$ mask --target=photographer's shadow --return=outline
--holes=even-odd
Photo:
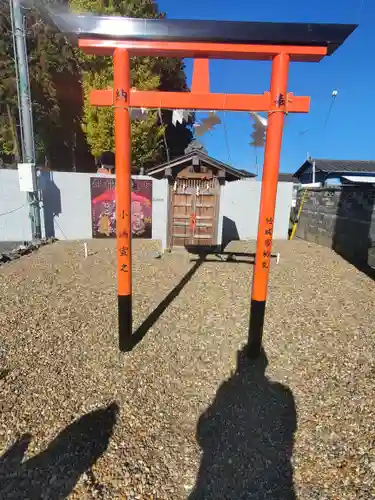
[[[49,445],[45,450],[31,458],[25,460],[25,454],[32,438],[31,434],[23,434],[0,458],[0,499],[8,500],[35,499],[62,500],[69,496],[82,474],[88,471],[105,452],[113,433],[119,409],[117,403],[114,402],[108,406],[86,414],[63,429]]]
[[[269,500],[295,500],[295,496],[291,461],[294,435],[297,425],[296,410],[293,396],[290,390],[282,384],[270,381],[265,375],[267,360],[265,352],[256,360],[249,360],[241,350],[238,355],[236,372],[220,386],[213,403],[200,418],[197,427],[197,438],[203,453],[195,487],[188,500],[246,500],[250,499]]]

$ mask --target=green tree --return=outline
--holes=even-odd
[[[93,160],[88,150],[87,144],[80,125],[83,107],[82,90],[80,79],[80,69],[75,52],[63,35],[44,23],[36,11],[25,10],[25,29],[27,46],[33,117],[37,158],[39,162],[47,158],[53,169],[70,169],[74,162],[72,151],[77,150],[81,157],[86,158],[93,168]],[[19,116],[17,97],[17,87],[9,6],[6,2],[0,2],[0,27],[1,31],[0,48],[0,154],[13,156],[16,160],[20,157]]]
[[[113,87],[113,63],[111,57],[102,57],[88,56],[81,53],[79,56],[83,73],[84,103],[83,121],[82,126],[93,155],[98,156],[105,150],[114,150],[114,118],[113,109],[90,106],[89,97],[91,89],[104,89]],[[133,165],[139,167],[145,167],[165,161],[168,156],[165,148],[163,135],[166,135],[170,158],[182,155],[185,148],[192,139],[192,133],[190,127],[185,125],[174,127],[171,123],[171,112],[167,110],[162,110],[162,124],[156,111],[150,112],[147,121],[132,121],[132,157]],[[180,59],[175,59],[144,57],[131,57],[131,77],[132,85],[141,90],[166,90],[183,91],[187,90],[184,66]],[[125,17],[156,18],[165,17],[158,10],[156,3],[152,0],[133,0],[126,2],[118,0],[71,0],[70,4],[73,10],[80,12],[88,11],[95,14],[119,15]]]
[[[36,148],[39,163],[46,157],[51,168],[58,170],[94,171],[94,157],[106,150],[114,150],[114,122],[112,109],[91,107],[88,101],[91,89],[113,87],[112,58],[87,56],[69,44],[65,37],[43,21],[36,11],[25,10],[27,44],[29,60],[29,69]],[[17,159],[21,156],[20,147],[20,133],[15,69],[9,7],[8,2],[0,2],[0,154],[12,156]],[[171,112],[163,109],[161,125],[157,112],[151,112],[146,122],[132,122],[133,163],[139,167],[151,165],[166,160],[167,156],[164,146],[163,133],[167,138],[171,158],[181,155],[192,138],[191,128],[184,126],[173,127],[171,123]],[[181,59],[172,59],[143,57],[131,59],[131,73],[133,85],[140,89],[187,90],[184,69]],[[72,6],[75,10],[135,17],[163,17],[152,0],[131,0],[126,2],[114,0],[72,0]]]
[[[33,103],[34,119],[34,124],[38,141],[52,168],[58,170],[77,170],[85,171],[94,169],[94,162],[81,126],[83,111],[83,91],[81,79],[81,70],[75,49],[70,44],[64,35],[60,33],[53,27],[43,22],[37,12],[32,12],[27,16],[28,36],[28,45],[31,91]]]
[[[2,2],[0,4],[0,154],[7,156],[13,156],[19,159],[21,155],[20,152],[20,144],[18,131],[17,106],[17,98],[16,87],[15,70],[13,54],[13,44],[11,36],[10,14],[8,5]]]

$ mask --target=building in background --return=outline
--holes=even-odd
[[[293,183],[292,202],[292,209],[296,206],[298,194],[298,191],[300,187],[300,183],[298,179],[294,174],[288,173],[280,173],[278,177],[278,182],[288,182]]]
[[[316,159],[309,157],[294,174],[298,181],[302,185],[313,185],[320,186],[337,185],[351,183],[375,183],[375,160],[344,160]]]

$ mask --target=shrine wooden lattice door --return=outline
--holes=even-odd
[[[169,241],[170,247],[196,246],[208,247],[217,245],[217,232],[220,191],[220,185],[218,179],[214,177],[203,179],[198,173],[196,178],[191,176],[195,174],[190,174],[189,178],[177,178],[173,186],[171,186],[172,194],[171,212],[169,232]]]

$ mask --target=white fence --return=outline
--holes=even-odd
[[[44,172],[38,181],[43,194],[41,209],[43,236],[54,236],[59,239],[80,240],[92,238],[90,183],[90,177],[109,177],[105,175],[62,172]],[[247,240],[256,239],[258,222],[261,182],[243,180],[229,183],[221,187],[220,210],[218,224],[219,244],[236,239]],[[0,242],[31,240],[31,225],[26,194],[19,191],[18,171],[14,170],[0,170]],[[151,179],[153,184],[152,217],[152,238],[160,241],[163,249],[166,248],[168,216],[168,184],[166,179],[159,180],[144,176],[135,176],[136,179]],[[293,183],[279,183],[278,188],[274,233],[274,239],[287,239],[293,187]]]

